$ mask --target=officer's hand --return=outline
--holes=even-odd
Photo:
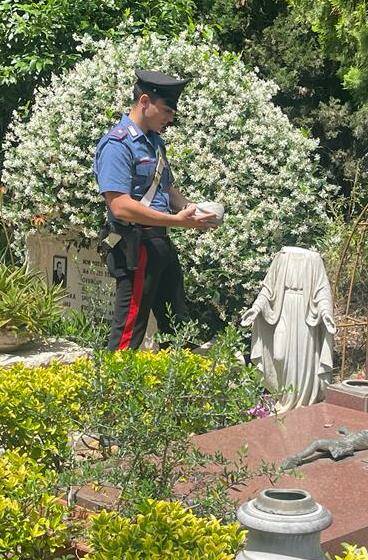
[[[216,220],[216,214],[215,213],[196,212],[197,209],[195,204],[191,204],[176,214],[176,220],[178,224],[182,227],[189,228],[193,228],[202,230],[206,230],[212,228],[217,227],[217,224],[213,221]]]

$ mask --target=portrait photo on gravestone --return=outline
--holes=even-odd
[[[61,284],[62,287],[67,288],[67,257],[63,256],[53,255],[53,264],[52,268],[53,272],[53,284]]]

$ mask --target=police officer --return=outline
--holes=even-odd
[[[114,314],[108,348],[113,350],[139,347],[144,337],[151,308],[161,332],[171,332],[167,311],[168,305],[176,320],[182,321],[188,318],[183,285],[183,275],[175,248],[169,237],[167,227],[193,228],[203,230],[213,226],[214,214],[197,213],[195,205],[190,203],[173,185],[173,178],[165,153],[164,143],[160,135],[173,121],[179,97],[188,80],[178,80],[161,72],[136,70],[137,79],[133,93],[134,101],[130,112],[100,140],[96,152],[94,168],[100,191],[106,201],[109,224],[124,224],[130,228],[125,230],[139,235],[136,250],[136,264],[132,267],[127,266],[127,243],[122,235],[122,240],[114,249],[116,281],[116,297]]]

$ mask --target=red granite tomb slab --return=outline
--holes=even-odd
[[[195,442],[202,451],[209,453],[220,451],[226,457],[230,459],[234,458],[237,450],[246,443],[248,444],[248,462],[251,467],[255,467],[263,460],[279,464],[283,459],[300,451],[315,439],[337,437],[337,428],[343,425],[353,431],[368,428],[367,413],[324,403],[320,403],[312,406],[299,408],[277,418],[271,417],[256,420],[221,430],[194,437]],[[336,462],[329,458],[322,458],[304,465],[297,470],[304,475],[302,480],[286,474],[277,482],[276,487],[304,489],[311,493],[314,499],[329,509],[333,516],[333,525],[321,534],[324,549],[332,553],[341,553],[340,542],[350,542],[368,546],[368,451],[357,452],[354,456]],[[241,503],[255,497],[260,490],[271,486],[266,477],[253,479],[248,486],[242,486],[232,495]]]

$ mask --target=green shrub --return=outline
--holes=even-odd
[[[214,360],[197,355],[188,350],[179,349],[175,350],[163,350],[157,353],[127,351],[103,354],[101,361],[94,395],[90,397],[90,408],[98,424],[111,426],[115,432],[121,435],[127,432],[131,423],[144,425],[147,439],[154,446],[152,437],[170,417],[175,427],[186,434],[199,433],[252,419],[248,409],[258,403],[263,389],[259,375],[254,367],[225,364],[218,357]],[[166,414],[162,415],[164,409]]]
[[[347,2],[343,0],[287,0],[287,2],[300,20],[307,21],[318,37],[326,56],[339,65],[338,73],[345,88],[353,92],[358,101],[367,102],[367,94],[368,74],[367,70],[368,50],[368,43],[367,39],[368,33],[367,8],[365,0],[356,0],[352,2]]]
[[[98,439],[96,452],[104,459],[103,464],[96,463],[95,457],[77,463],[71,472],[61,474],[60,485],[65,488],[89,482],[114,484],[121,492],[117,508],[125,515],[134,515],[137,503],[147,498],[160,499],[178,499],[177,482],[192,481],[190,498],[191,506],[195,501],[202,515],[215,512],[219,517],[228,519],[233,517],[236,507],[228,502],[227,489],[237,483],[244,483],[260,473],[248,470],[243,453],[237,465],[229,465],[221,454],[209,456],[195,449],[191,435],[252,419],[251,408],[260,401],[263,388],[258,374],[253,367],[241,367],[234,356],[236,345],[236,331],[228,329],[213,349],[213,358],[205,358],[178,347],[156,353],[127,351],[111,353],[101,352],[98,356],[98,364],[86,404],[88,408],[84,433]],[[204,475],[202,466],[210,462],[219,464],[218,478]],[[206,502],[202,508],[198,503],[205,494]]]
[[[50,335],[59,338],[70,340],[83,347],[98,350],[107,346],[110,330],[110,325],[101,313],[84,309],[80,310],[72,309],[65,317],[61,317],[60,321],[54,324],[53,328],[50,332]]]
[[[51,554],[58,548],[64,545],[67,539],[67,527],[64,521],[66,511],[64,507],[57,503],[56,498],[48,493],[55,479],[52,472],[45,473],[40,465],[28,457],[15,451],[8,451],[0,457],[0,557],[15,560],[48,560]]]
[[[37,273],[28,271],[26,266],[16,267],[0,263],[0,329],[19,332],[24,332],[31,335],[36,334],[40,335],[47,334],[49,329],[61,316],[61,307],[59,303],[64,295],[64,290],[58,285],[48,286],[44,279]]]
[[[75,427],[74,420],[81,415],[81,402],[83,391],[87,385],[85,374],[85,370],[92,371],[92,362],[82,359],[69,366],[55,363],[46,368],[27,368],[22,363],[9,369],[0,368],[0,446],[11,449],[20,448],[35,460],[40,460],[47,465],[59,466],[61,460],[68,455],[69,450],[67,440],[69,431]]]
[[[93,552],[86,557],[90,560],[114,560],[121,558],[132,560],[232,560],[245,538],[245,531],[239,531],[239,525],[235,523],[224,526],[215,518],[198,518],[189,510],[184,509],[177,501],[173,503],[149,500],[141,506],[140,512],[134,520],[122,517],[115,513],[102,512],[94,518],[90,532],[90,539]]]

